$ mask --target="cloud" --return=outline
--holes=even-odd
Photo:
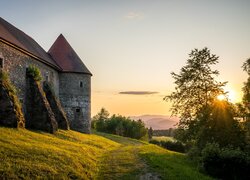
[[[148,95],[157,94],[160,92],[148,91],[122,91],[124,92],[119,92],[119,94],[136,95]]]
[[[126,19],[133,20],[139,20],[144,18],[144,14],[142,13],[134,12],[130,12],[128,13],[124,16]]]

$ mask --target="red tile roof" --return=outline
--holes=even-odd
[[[0,38],[14,46],[19,48],[23,51],[32,55],[37,58],[44,63],[45,63],[53,67],[58,70],[60,70],[59,66],[55,63],[55,62],[46,52],[36,41],[26,34],[17,28],[0,17]]]
[[[63,72],[72,72],[88,74],[92,75],[91,73],[84,64],[76,53],[67,41],[61,33],[51,47],[48,52],[51,56],[61,68]]]

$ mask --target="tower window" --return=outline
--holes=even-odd
[[[46,80],[48,83],[49,79],[49,75],[46,75]]]
[[[4,62],[3,58],[0,57],[0,68],[3,68],[4,66]]]
[[[80,108],[76,108],[76,112],[79,113],[80,112]]]
[[[45,79],[48,83],[50,79],[49,76],[49,72],[45,72]]]
[[[81,80],[80,82],[80,86],[82,89],[83,85],[83,82]]]

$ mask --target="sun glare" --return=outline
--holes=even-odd
[[[236,102],[237,98],[236,100],[236,93],[232,90],[227,90],[229,89],[226,90],[227,94],[226,95],[222,94],[218,95],[217,98],[218,100],[222,101],[228,99],[228,101],[233,102],[233,103]]]
[[[217,96],[217,99],[221,101],[225,100],[226,99],[225,95],[221,94]]]

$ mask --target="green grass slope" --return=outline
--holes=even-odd
[[[103,159],[102,163],[102,167],[100,169],[100,175],[98,179],[139,179],[150,179],[150,176],[145,176],[149,174],[154,178],[158,179],[181,180],[206,180],[213,179],[199,172],[196,166],[188,159],[186,155],[179,153],[167,150],[155,145],[140,141],[124,137],[102,133],[95,133],[101,136],[105,137],[118,143],[122,145],[108,153]]]
[[[75,178],[82,179],[93,179],[96,175],[98,171],[98,161],[103,154],[107,151],[109,151],[120,145],[115,142],[96,135],[88,135],[72,131],[60,131],[55,135],[39,132],[34,132],[22,129],[16,130],[18,129],[4,128],[0,127],[0,179],[6,178],[7,179],[14,178],[35,179],[39,178],[46,179],[66,179],[70,178],[75,179]]]
[[[99,133],[88,135],[72,131],[59,131],[54,135],[46,133],[29,131],[24,129],[20,130],[0,127],[0,179],[91,179],[146,179],[151,176],[157,179],[210,179],[210,178],[198,172],[194,165],[189,162],[185,155],[166,150],[154,145],[140,141],[108,134]]]

